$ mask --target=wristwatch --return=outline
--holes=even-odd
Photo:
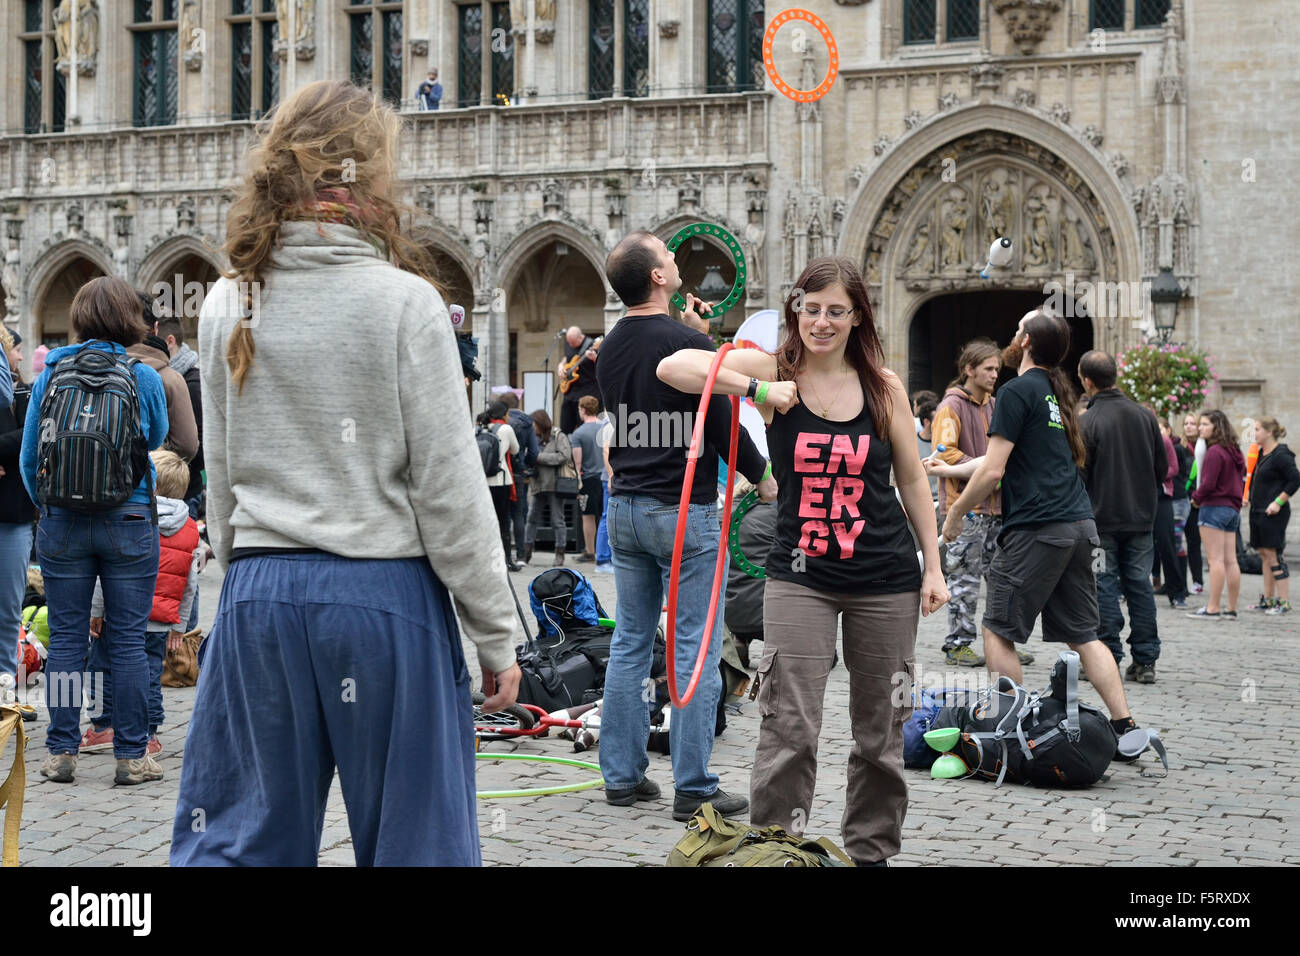
[[[751,377],[746,395],[747,398],[754,399],[756,395],[759,383],[758,383],[757,379]]]

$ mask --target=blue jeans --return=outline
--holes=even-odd
[[[113,726],[113,675],[107,648],[99,639],[91,639],[86,670],[91,676],[88,689],[96,695],[91,712],[91,721],[96,730],[101,731]],[[153,737],[164,718],[163,703],[161,689],[161,677],[163,673],[168,631],[146,631],[145,648],[148,664],[148,692],[147,701],[149,734]]]
[[[612,560],[612,553],[609,542],[608,529],[609,489],[607,477],[602,472],[601,479],[603,494],[603,509],[597,532],[596,542],[595,559],[598,564],[603,564]]]
[[[76,754],[79,748],[82,699],[92,593],[96,576],[101,580],[105,609],[101,637],[114,676],[114,754],[117,759],[143,757],[148,736],[146,628],[152,605],[159,564],[159,527],[151,521],[148,506],[129,505],[95,515],[51,507],[41,515],[36,537],[49,611],[50,644],[46,667],[46,703],[51,717],[45,745],[51,754]]]
[[[0,523],[0,634],[17,635],[21,622],[22,600],[25,593],[33,531],[31,523],[5,523]],[[0,673],[6,673],[16,678],[17,664],[17,641],[15,637],[7,642],[0,640]],[[24,690],[19,684],[18,691]]]
[[[1097,590],[1100,620],[1099,637],[1111,651],[1118,663],[1124,656],[1120,635],[1125,623],[1119,607],[1119,596],[1122,589],[1129,612],[1130,633],[1128,638],[1134,661],[1140,664],[1154,664],[1160,655],[1160,643],[1157,630],[1156,609],[1151,583],[1154,549],[1152,533],[1100,534],[1101,544],[1106,554],[1106,569],[1097,575]]]
[[[606,676],[599,755],[607,790],[634,788],[644,777],[650,763],[646,752],[654,690],[651,674],[654,639],[669,582],[678,507],[651,497],[616,495],[608,503],[608,528],[617,588],[617,619]],[[709,768],[722,683],[719,668],[722,645],[726,568],[725,564],[711,641],[696,692],[685,708],[674,708],[670,729],[670,745],[676,791],[694,797],[708,797],[718,789],[718,778]],[[700,648],[712,586],[721,530],[713,503],[689,506],[678,591],[675,659],[678,693],[685,692]]]

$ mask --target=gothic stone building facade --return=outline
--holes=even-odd
[[[723,320],[727,330],[757,309],[778,307],[811,257],[836,252],[862,265],[890,362],[914,388],[946,383],[960,342],[976,333],[1005,338],[1051,282],[1109,290],[1073,310],[1076,348],[1124,349],[1154,332],[1147,285],[1167,269],[1181,289],[1172,339],[1207,347],[1217,358],[1221,388],[1209,397],[1236,418],[1268,412],[1300,425],[1290,341],[1300,217],[1296,217],[1297,105],[1282,92],[1296,80],[1297,12],[1289,0],[800,0],[832,34],[839,72],[823,99],[796,103],[764,75],[764,30],[786,7],[764,0],[14,0],[6,3],[0,106],[0,200],[5,230],[4,319],[30,342],[66,342],[68,305],[77,287],[93,275],[115,273],[144,289],[165,282],[192,325],[203,286],[219,274],[226,211],[255,122],[286,90],[323,77],[367,83],[404,108],[401,171],[422,237],[438,251],[450,301],[464,303],[481,343],[486,385],[515,384],[542,364],[558,330],[574,323],[597,335],[622,313],[600,270],[611,243],[634,228],[669,237],[690,222],[718,223],[738,238],[750,270],[744,298]],[[791,87],[813,89],[827,74],[830,47],[813,23],[780,24],[771,45],[773,66]],[[700,239],[678,252],[687,284],[730,282],[735,266],[721,245]],[[991,238],[1014,238],[1015,261],[986,280],[979,275]],[[440,69],[441,109],[416,111],[415,89],[431,67]]]

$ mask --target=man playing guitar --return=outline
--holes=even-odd
[[[573,326],[567,330],[565,338],[566,359],[557,372],[559,379],[558,388],[564,395],[560,418],[560,431],[570,435],[581,423],[578,401],[585,395],[592,395],[600,399],[600,393],[596,382],[595,367],[599,347],[603,337],[593,340],[585,335],[579,327]]]

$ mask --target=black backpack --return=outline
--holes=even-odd
[[[1088,787],[1100,780],[1116,753],[1116,737],[1103,713],[1077,700],[1079,659],[1074,651],[1064,651],[1052,670],[1050,690],[1042,694],[1030,692],[1007,677],[1000,677],[996,686],[975,696],[970,706],[944,707],[931,725],[931,730],[958,726],[963,734],[952,751],[966,763],[971,775],[996,780],[999,786],[1004,779],[1046,787]]]
[[[517,660],[522,674],[517,699],[518,703],[538,706],[550,713],[602,698],[606,671],[609,659],[613,628],[598,626],[578,626],[562,632],[558,638],[548,637],[532,641],[517,650]]]
[[[140,403],[134,369],[139,360],[120,354],[87,347],[61,359],[54,365],[41,403],[36,480],[38,504],[91,512],[109,510],[125,503],[145,476],[150,478],[150,496],[153,492],[146,437],[142,431]]]
[[[490,478],[500,473],[500,441],[497,435],[491,430],[490,426],[479,426],[476,431],[476,440],[481,457],[485,475]]]

